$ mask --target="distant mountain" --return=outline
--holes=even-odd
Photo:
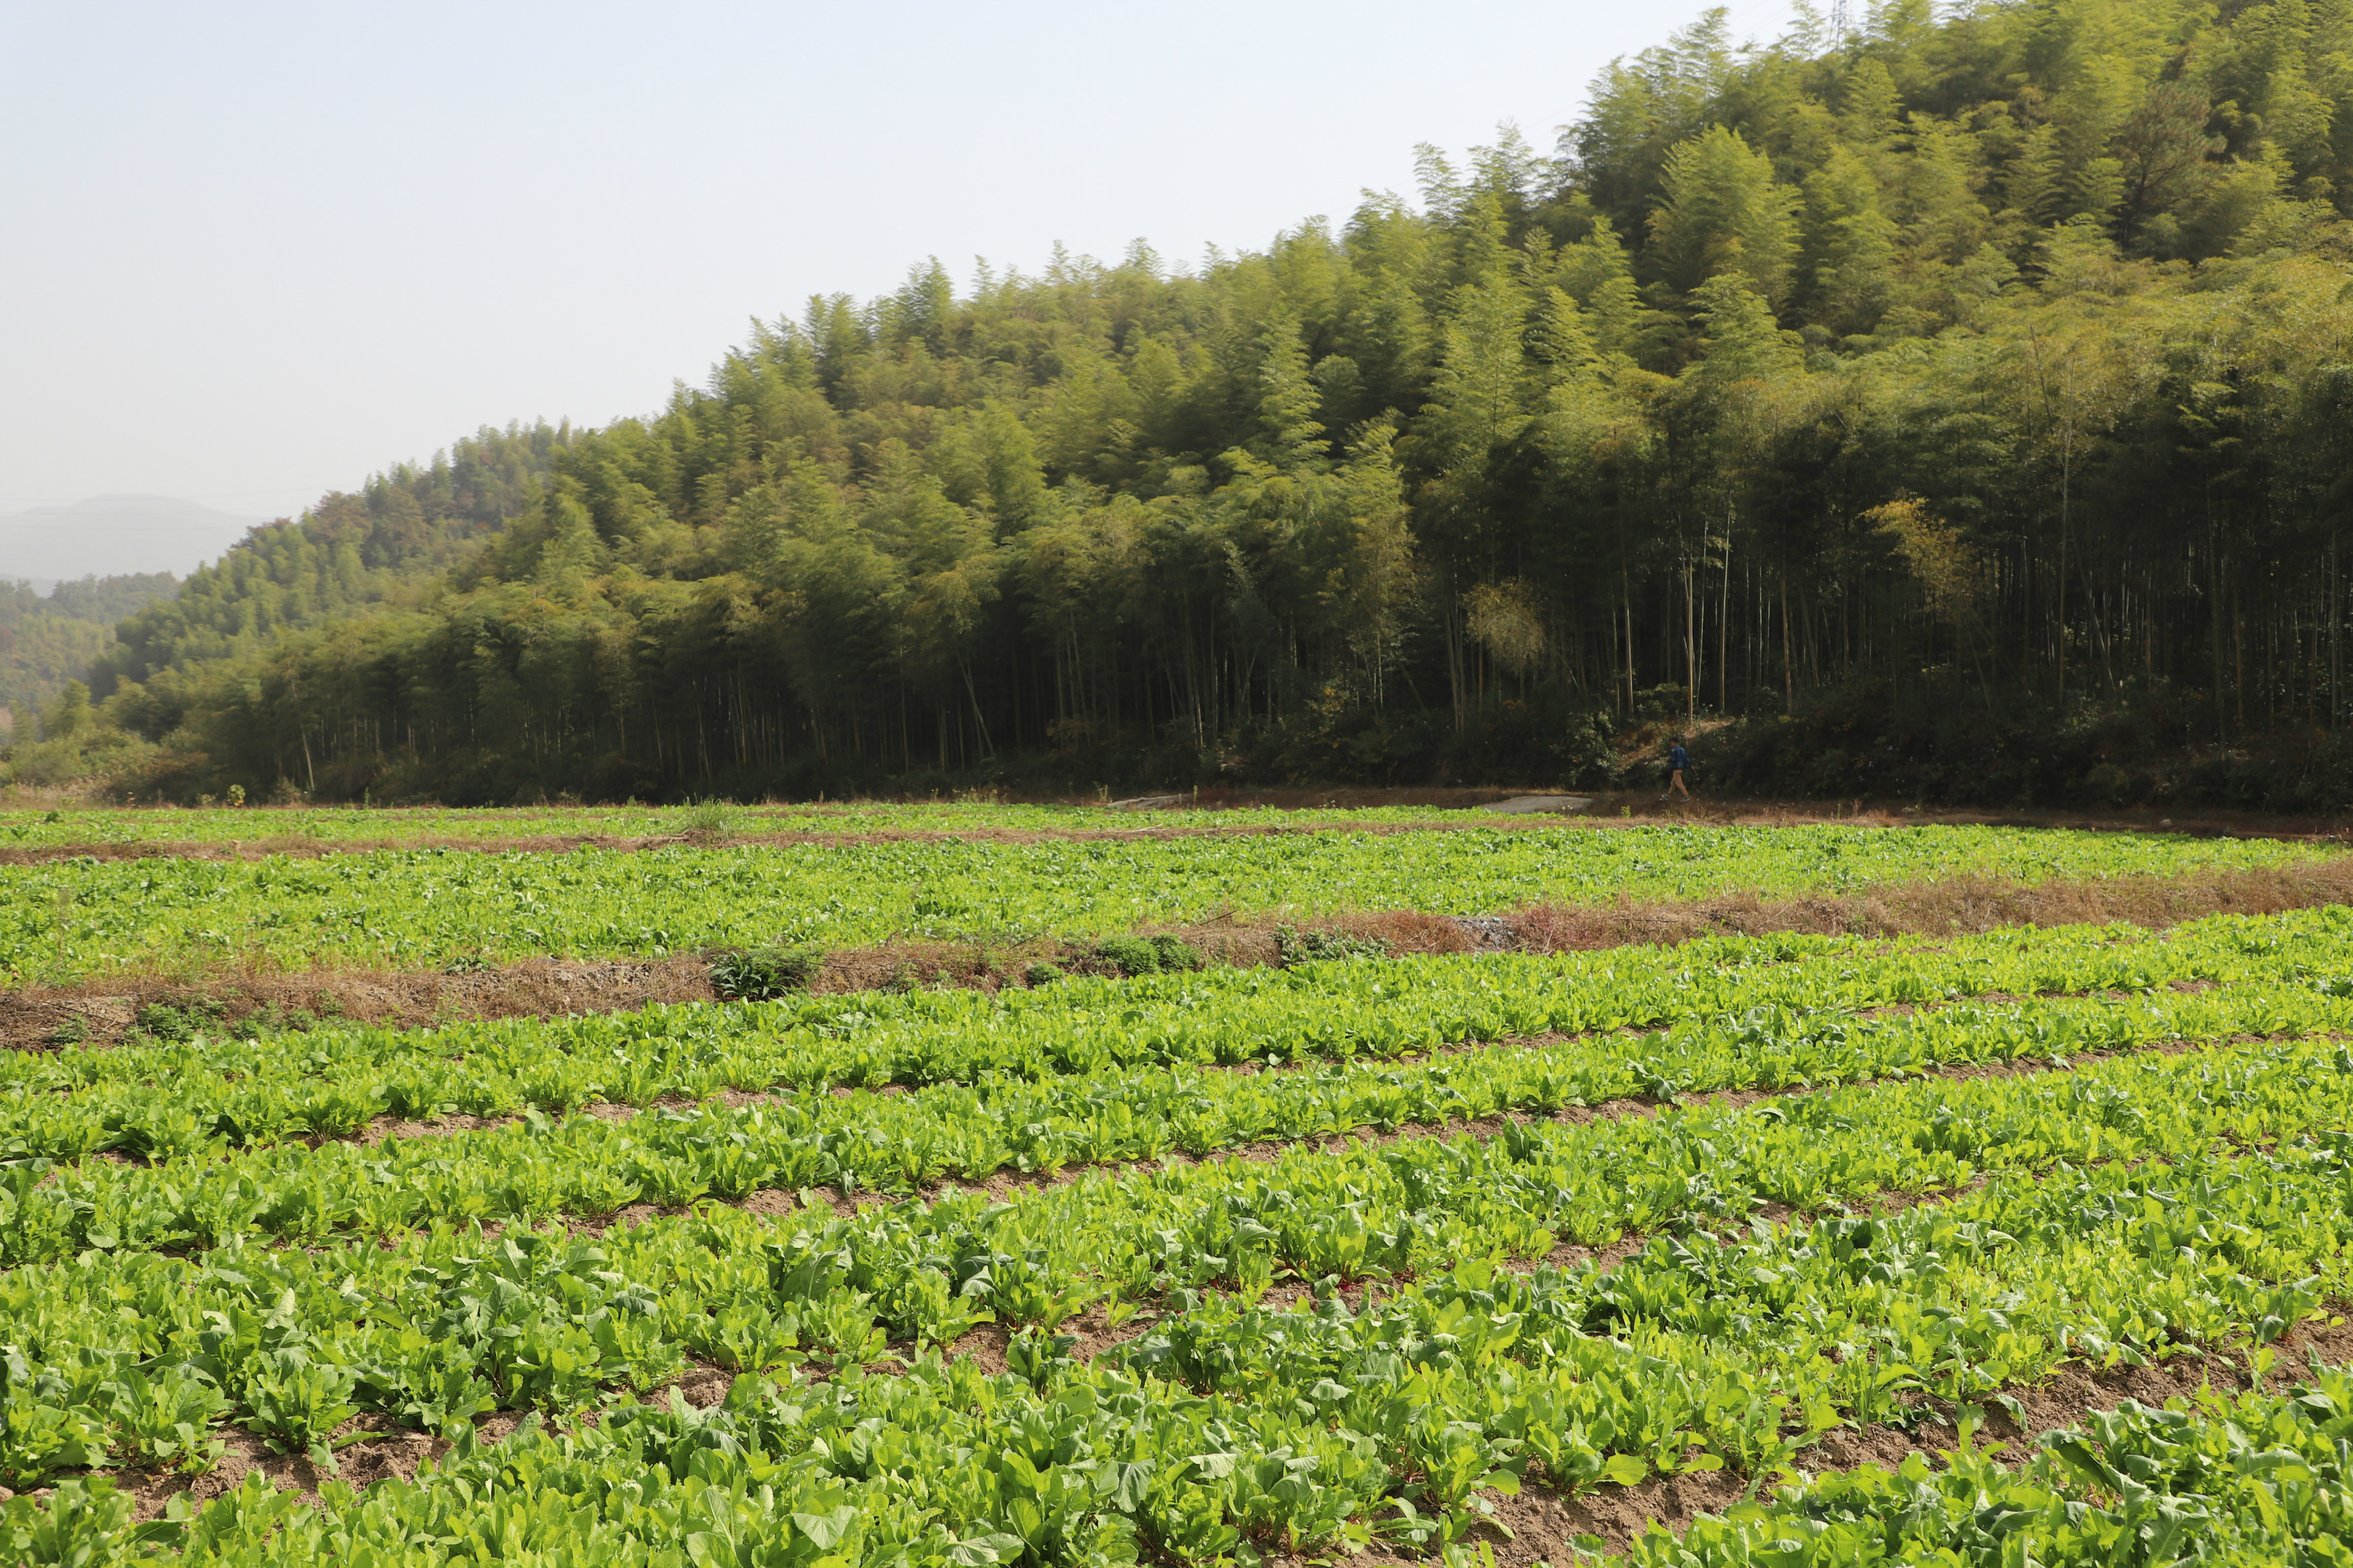
[[[155,496],[113,495],[37,508],[0,518],[0,578],[69,581],[90,575],[104,576],[167,572],[183,575],[227,552],[264,519],[224,513],[188,500]]]

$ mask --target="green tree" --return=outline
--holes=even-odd
[[[85,731],[91,724],[92,718],[89,687],[78,679],[66,681],[56,699],[42,715],[42,738],[52,740],[74,737]]]
[[[1675,147],[1665,159],[1660,201],[1650,221],[1662,274],[1676,289],[1692,293],[1708,278],[1736,272],[1758,295],[1777,303],[1788,291],[1795,254],[1794,193],[1777,182],[1770,157],[1753,148],[1735,132],[1718,124]]]

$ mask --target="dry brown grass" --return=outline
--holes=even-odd
[[[2353,857],[2299,866],[2020,887],[1972,877],[1883,889],[1848,897],[1768,901],[1751,895],[1600,907],[1536,906],[1500,918],[1501,947],[1538,953],[1678,943],[1709,936],[1793,932],[1874,936],[1968,934],[2013,925],[2125,922],[2152,930],[2217,913],[2265,914],[2353,900]],[[252,1016],[341,1018],[406,1028],[465,1019],[557,1016],[716,999],[701,957],[683,955],[659,960],[598,962],[541,959],[470,973],[325,969],[288,973],[187,973],[30,987],[0,994],[0,1048],[39,1048],[64,1028],[102,1045],[131,1030],[142,1005],[209,1004],[228,1020]],[[828,953],[812,988],[819,992],[1020,985],[1029,964],[1042,960],[1082,970],[1092,968],[1087,943],[1044,940],[1011,947],[905,941]],[[1410,910],[1343,913],[1303,923],[1314,928],[1383,941],[1399,957],[1495,950],[1499,942],[1451,918]],[[1271,966],[1280,962],[1275,925],[1227,919],[1174,930],[1215,965]]]
[[[542,960],[466,973],[324,969],[278,974],[239,973],[196,979],[149,976],[111,979],[71,986],[36,986],[0,994],[0,1047],[28,1048],[47,1045],[59,1030],[79,1028],[90,1043],[107,1044],[131,1030],[143,1006],[210,1005],[221,1018],[343,1019],[396,1027],[413,1027],[469,1018],[548,1017],[643,1007],[651,1004],[713,999],[702,960],[681,957],[658,961],[596,963]]]
[[[2261,915],[2353,900],[2353,857],[2294,867],[2219,870],[2172,877],[2130,877],[2024,887],[1973,877],[1891,887],[1856,895],[1767,901],[1752,895],[1732,895],[1684,903],[1625,904],[1604,908],[1538,906],[1512,916],[1512,923],[1526,951],[1569,952],[1633,944],[1662,945],[1717,934],[1754,935],[1782,931],[1857,935],[1969,934],[2011,926],[2125,922],[2153,930],[2218,913]]]

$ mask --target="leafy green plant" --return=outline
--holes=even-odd
[[[183,1045],[193,1039],[199,1031],[219,1020],[225,1010],[219,1003],[208,998],[195,998],[179,1005],[154,1003],[141,1005],[135,1016],[135,1028],[150,1037],[167,1044]]]
[[[15,1500],[0,1514],[0,1553],[9,1562],[58,1568],[108,1568],[113,1564],[152,1560],[151,1553],[176,1543],[185,1526],[174,1517],[135,1524],[133,1499],[104,1475],[63,1480],[48,1497]]]
[[[370,1355],[355,1363],[364,1394],[372,1405],[427,1432],[449,1436],[470,1428],[471,1418],[497,1408],[497,1394],[478,1366],[479,1355],[475,1346],[440,1335],[429,1335],[411,1325],[383,1330],[373,1344]]]
[[[126,1367],[116,1373],[111,1385],[111,1412],[132,1462],[150,1467],[198,1472],[210,1469],[223,1449],[220,1442],[210,1436],[215,1421],[230,1409],[230,1401],[193,1366],[183,1363],[142,1370]]]
[[[61,1470],[105,1464],[109,1447],[103,1412],[93,1404],[89,1385],[78,1388],[58,1371],[37,1366],[14,1345],[0,1346],[0,1484],[18,1488],[37,1485]]]
[[[807,1360],[799,1351],[801,1324],[797,1311],[788,1306],[779,1310],[763,1300],[743,1300],[724,1305],[700,1323],[690,1347],[725,1368],[738,1372],[764,1373]]]
[[[359,1367],[347,1363],[321,1359],[301,1345],[289,1343],[259,1354],[247,1366],[239,1400],[250,1413],[246,1425],[263,1436],[273,1452],[306,1454],[323,1469],[336,1469],[333,1450],[363,1439],[365,1433],[334,1436],[337,1428],[359,1411],[351,1400],[359,1379]]]
[[[708,973],[713,991],[723,998],[734,1001],[768,1001],[807,989],[822,968],[823,951],[814,948],[765,948],[722,954],[711,962]]]
[[[696,843],[714,843],[743,831],[745,822],[744,814],[731,803],[716,799],[695,801],[675,815],[676,831]]]
[[[1301,930],[1286,924],[1277,928],[1276,940],[1280,964],[1288,969],[1303,963],[1387,958],[1393,952],[1393,944],[1384,939],[1322,929]]]

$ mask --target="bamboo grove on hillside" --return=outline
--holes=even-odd
[[[1399,777],[1522,737],[1562,777],[1594,763],[1609,723],[1640,713],[1775,716],[1857,681],[1986,708],[2158,700],[2176,744],[2334,725],[2346,710],[2346,529],[2353,479],[2353,3],[2021,0],[1935,14],[1920,0],[1876,7],[1865,29],[1736,49],[1721,15],[1607,73],[1552,159],[1509,133],[1459,169],[1426,153],[1419,207],[1388,196],[1182,273],[1139,246],[1115,266],[1061,256],[1039,277],[982,270],[961,296],[936,261],[865,307],[839,295],[769,324],[659,415],[594,430],[486,432],[452,465],[397,472],[256,540],[132,622],[92,683],[109,725],[159,744],[120,753],[133,785],[439,789],[448,798],[681,792],[965,768],[1018,752],[1149,754],[1166,774],[1260,765],[1301,776]]]

